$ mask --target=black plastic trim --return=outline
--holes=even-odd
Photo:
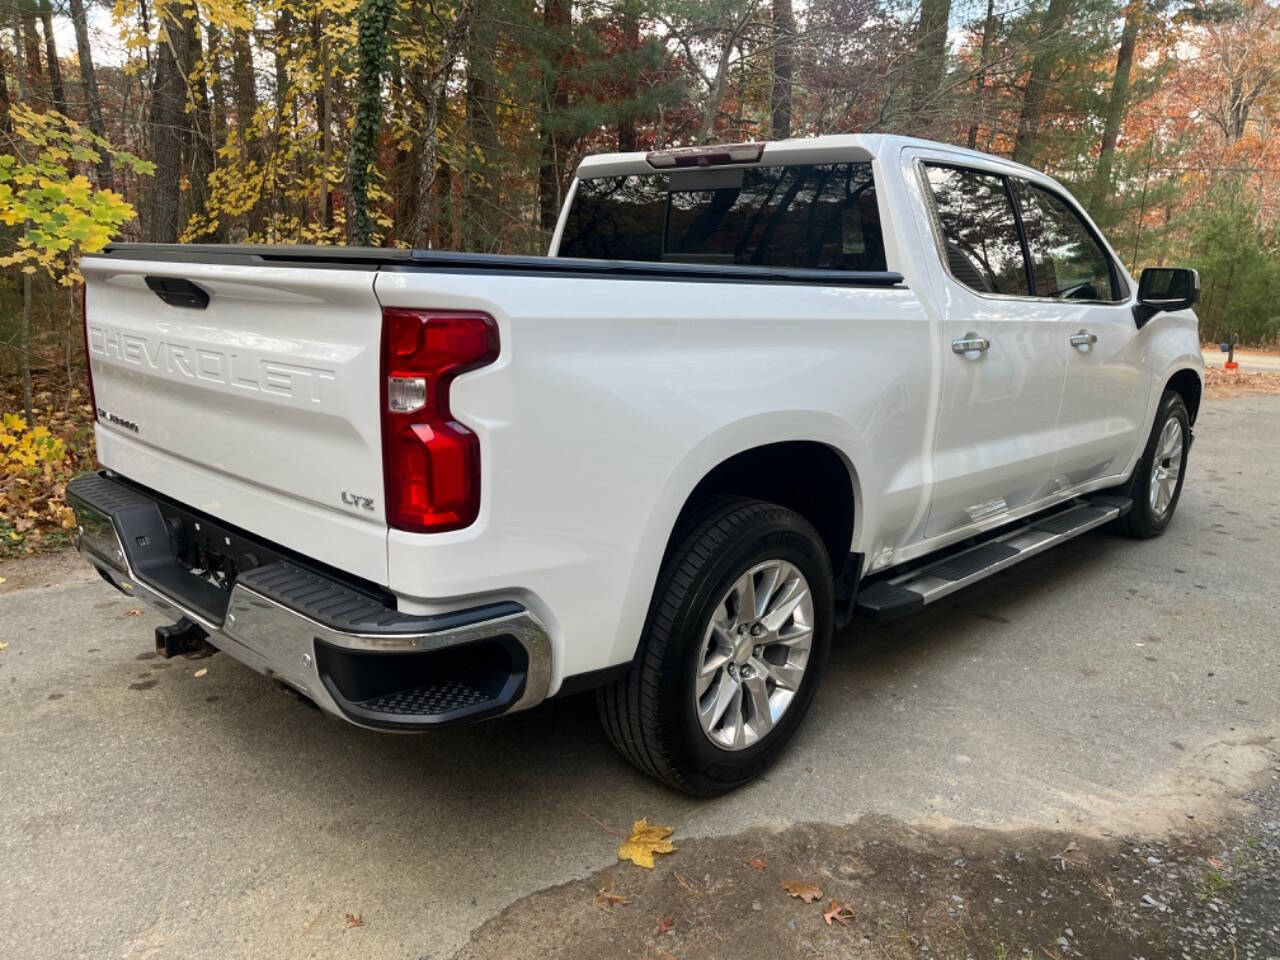
[[[835,582],[836,607],[835,614],[835,628],[840,629],[846,627],[854,618],[862,577],[865,557],[863,553],[848,553]]]
[[[279,562],[243,572],[237,579],[238,584],[305,616],[339,633],[386,635],[392,636],[436,633],[464,628],[475,624],[525,613],[525,607],[513,601],[503,601],[455,611],[426,615],[402,613],[331,580],[286,562]]]
[[[855,608],[858,614],[874,620],[886,620],[908,615],[922,609],[924,605],[924,598],[921,594],[883,580],[872,583],[860,591]]]
[[[194,283],[183,278],[172,278],[147,275],[145,279],[146,285],[163,301],[172,306],[201,310],[206,309],[210,298],[206,291]]]
[[[67,485],[67,497],[73,506],[78,502],[111,518],[133,574],[146,585],[179,602],[214,625],[222,623],[231,593],[190,572],[175,555],[165,512],[169,509],[199,517],[215,539],[232,536],[236,554],[242,554],[246,545],[255,550],[266,563],[239,572],[233,581],[338,633],[396,636],[439,633],[524,613],[526,608],[514,601],[501,601],[459,610],[427,615],[402,613],[384,598],[391,596],[348,578],[304,567],[279,555],[280,548],[148,492],[106,474],[87,474],[74,479]]]
[[[516,639],[501,633],[499,627],[494,636],[435,651],[358,651],[332,645],[317,637],[315,641],[318,674],[338,709],[352,721],[368,727],[401,731],[422,730],[481,720],[504,713],[523,693],[528,671],[527,653]],[[466,686],[481,695],[464,706],[433,713],[407,713],[376,708],[386,700],[451,682]]]
[[[395,596],[378,584],[359,578],[256,535],[205,512],[195,509],[111,471],[103,471],[97,474],[82,475],[72,481],[78,491],[83,489],[82,497],[105,513],[111,512],[105,507],[103,497],[112,497],[111,503],[157,503],[167,520],[178,519],[185,525],[201,524],[205,539],[223,542],[230,536],[235,553],[251,551],[259,562],[255,566],[284,561],[340,584],[363,595],[377,600],[385,606],[394,606]]]
[[[633,666],[632,660],[622,663],[565,677],[556,693],[550,699],[557,699],[593,690],[621,679]]]
[[[381,248],[247,245],[114,243],[95,256],[111,259],[176,263],[218,263],[265,266],[454,273],[496,275],[545,275],[599,279],[778,284],[785,283],[836,286],[903,287],[903,275],[893,271],[857,271],[727,265],[710,265],[487,254]]]

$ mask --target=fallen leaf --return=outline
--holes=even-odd
[[[833,922],[846,927],[849,921],[854,918],[854,912],[850,905],[832,899],[822,916],[827,926],[831,926]]]
[[[659,919],[657,927],[657,934],[661,935],[668,933],[673,929],[674,923],[674,918],[670,916],[666,916]]]
[[[0,585],[4,584],[6,582],[6,578],[2,577],[0,577]]]
[[[345,916],[345,920],[347,927],[358,927],[363,925],[363,918],[362,914],[355,914],[347,913]]]
[[[304,929],[300,936],[304,936],[311,932],[324,918],[324,914],[318,914]]]
[[[194,676],[197,678],[205,676],[209,670],[206,668],[202,668],[195,672]]]
[[[782,887],[790,896],[800,899],[807,904],[820,900],[823,894],[819,886],[815,884],[806,882],[782,882]]]
[[[702,899],[703,893],[695,883],[678,871],[673,871],[674,877],[677,882],[692,899]]]
[[[634,823],[631,835],[619,846],[618,855],[619,860],[629,860],[638,866],[648,869],[654,868],[654,853],[672,853],[675,849],[674,844],[667,839],[673,832],[672,828],[655,826],[650,828],[647,823],[647,818],[642,818]]]
[[[0,642],[0,651],[2,651],[7,648],[8,644],[7,642]]]
[[[748,866],[755,870],[762,871],[766,869],[766,865],[764,861],[757,857],[747,858],[745,862]]]
[[[626,905],[630,903],[629,898],[616,892],[614,888],[614,876],[609,875],[602,886],[597,892],[595,898],[595,905],[603,909],[609,910],[616,905]]]
[[[127,611],[125,615],[127,617],[139,617],[143,615],[143,610],[134,608]]]

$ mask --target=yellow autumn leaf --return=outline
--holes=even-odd
[[[650,827],[647,823],[647,818],[642,818],[634,823],[631,834],[619,847],[618,856],[619,860],[629,860],[637,866],[649,869],[654,868],[654,854],[660,853],[664,854],[674,852],[675,845],[667,839],[673,832],[672,828],[656,826]]]

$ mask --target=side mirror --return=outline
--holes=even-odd
[[[1140,277],[1137,302],[1133,308],[1136,324],[1140,328],[1159,312],[1188,309],[1198,302],[1200,297],[1200,283],[1198,272],[1192,268],[1170,267],[1151,267],[1143,270]]]

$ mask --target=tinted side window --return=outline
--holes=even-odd
[[[650,174],[580,180],[568,217],[558,253],[566,257],[882,271],[887,267],[871,165],[867,162],[818,165],[772,166],[680,172],[672,175]]]
[[[1017,187],[1031,262],[1035,296],[1062,299],[1109,301],[1119,299],[1114,289],[1110,261],[1088,228],[1071,207],[1056,194],[1018,180]]]
[[[1029,294],[1025,262],[1013,207],[1003,177],[972,170],[931,165],[926,167],[948,267],[957,280],[980,292],[1022,295]]]

